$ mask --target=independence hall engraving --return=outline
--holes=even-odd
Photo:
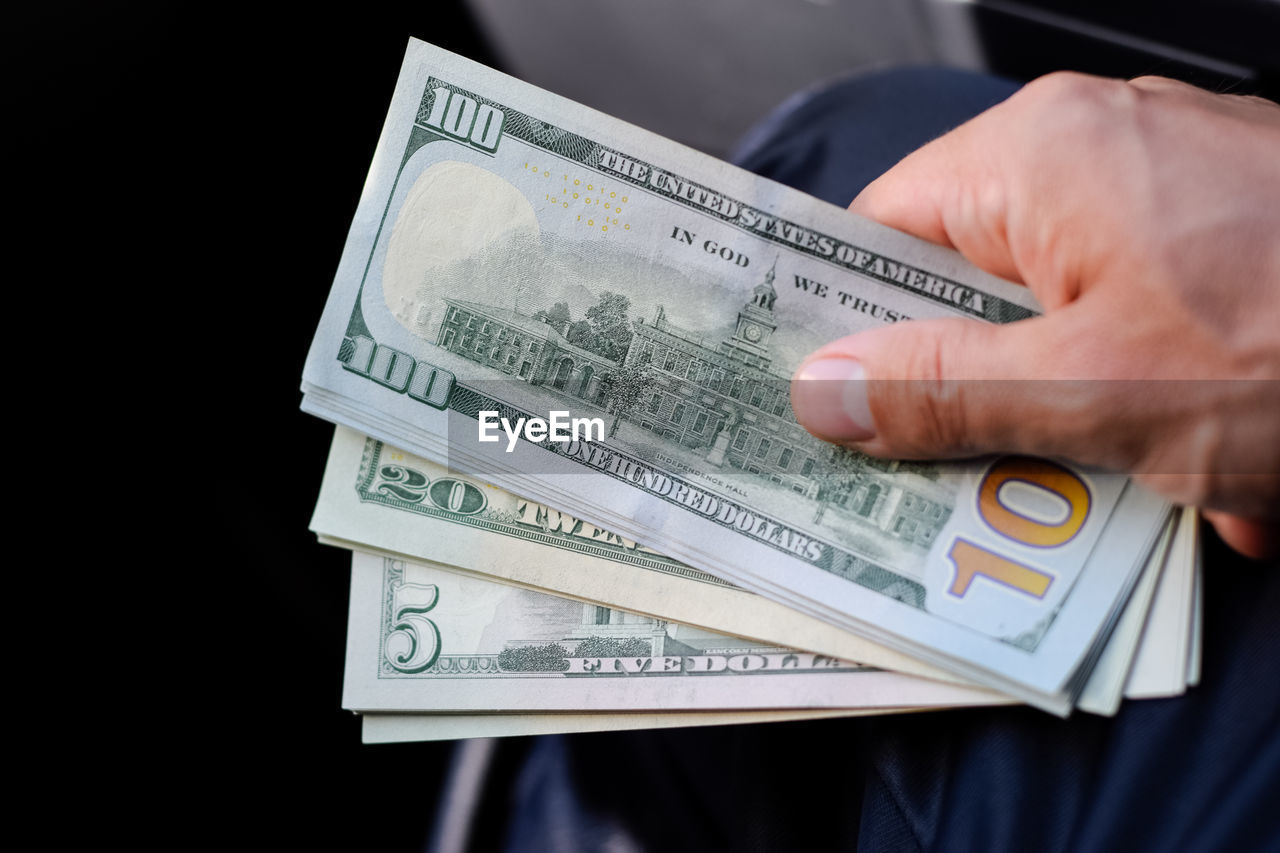
[[[936,482],[897,462],[860,457],[861,473],[835,488],[835,494],[820,495],[825,445],[798,425],[789,406],[789,377],[771,372],[770,339],[776,330],[774,274],[772,268],[738,313],[734,331],[726,340],[710,341],[669,321],[660,305],[651,321],[635,320],[622,369],[648,368],[655,382],[638,407],[622,413],[622,418],[688,450],[687,461],[703,468],[736,468],[843,511],[840,515],[866,522],[908,543],[928,548],[946,521],[951,495]],[[605,382],[619,367],[618,363],[574,345],[548,323],[508,310],[446,297],[447,309],[436,344],[471,360],[599,406],[606,405]]]
[[[651,395],[629,419],[643,427],[692,449],[708,448],[707,461],[713,465],[728,465],[762,476],[804,495],[814,488],[811,475],[818,461],[814,454],[814,439],[795,422],[788,403],[788,379],[770,372],[769,340],[777,328],[772,309],[776,298],[773,270],[753,291],[751,299],[738,313],[734,334],[716,344],[671,323],[660,305],[652,322],[637,321],[625,364],[648,364],[657,379]]]
[[[562,334],[547,323],[511,310],[445,297],[447,309],[436,342],[438,346],[474,361],[515,376],[534,385],[544,385],[597,405],[603,405],[604,379],[619,366],[616,362],[569,343]]]

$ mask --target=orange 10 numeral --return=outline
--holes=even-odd
[[[1087,487],[1080,478],[1062,466],[1050,462],[1024,457],[1010,457],[998,461],[988,472],[978,488],[978,513],[997,534],[1022,545],[1050,549],[1063,546],[1079,532],[1089,513],[1091,497]],[[977,575],[1041,599],[1053,581],[1051,575],[1002,556],[983,546],[957,537],[948,555],[957,570],[949,593],[962,598]],[[1020,483],[1049,493],[1062,501],[1068,510],[1060,521],[1052,523],[1029,517],[1008,506],[1000,497],[1002,487],[1010,483]]]
[[[964,539],[956,538],[948,555],[956,567],[956,575],[949,592],[958,597],[964,597],[974,577],[980,575],[1009,587],[1016,589],[1038,598],[1043,597],[1053,579],[1050,575],[1000,556]]]

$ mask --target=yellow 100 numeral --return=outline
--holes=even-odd
[[[964,597],[973,579],[980,575],[998,583],[1021,591],[1038,598],[1043,597],[1052,581],[1052,576],[1003,557],[965,539],[957,538],[953,544],[948,556],[956,567],[956,575],[949,591],[953,596]]]
[[[1014,542],[1031,547],[1051,549],[1063,546],[1078,533],[1088,516],[1091,498],[1088,488],[1080,478],[1066,468],[1051,462],[1023,457],[1007,457],[996,462],[981,481],[978,491],[978,513],[994,532]],[[949,592],[962,598],[967,592],[974,578],[980,576],[1038,598],[1045,595],[1053,579],[1051,575],[998,554],[980,544],[958,537],[947,554],[957,570]],[[1001,488],[1010,483],[1017,483],[1042,490],[1061,500],[1068,509],[1061,520],[1055,523],[1029,517],[1010,507],[1001,497]]]

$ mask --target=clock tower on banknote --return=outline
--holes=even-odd
[[[736,358],[748,364],[762,369],[767,368],[771,361],[768,345],[771,336],[777,327],[773,309],[777,296],[773,283],[775,277],[776,261],[767,274],[764,280],[753,289],[751,299],[738,312],[736,329],[732,337],[720,344],[720,353]]]

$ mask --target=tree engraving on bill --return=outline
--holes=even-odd
[[[420,582],[431,577],[429,569],[383,558],[381,639],[377,678],[416,678],[578,678],[775,675],[827,672],[872,672],[872,668],[823,655],[786,649],[596,605],[476,579],[463,580],[459,586],[484,601],[446,600],[436,585]],[[450,617],[450,608],[461,609],[462,617]],[[461,624],[459,618],[484,621]]]

